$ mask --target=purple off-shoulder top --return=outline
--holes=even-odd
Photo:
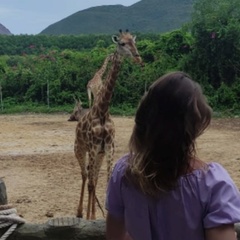
[[[106,204],[106,208],[111,215],[117,218],[124,218],[127,231],[134,240],[200,240],[204,240],[204,229],[210,228],[225,224],[240,222],[240,194],[232,179],[224,168],[220,164],[213,162],[208,164],[208,168],[204,169],[195,170],[190,174],[180,177],[178,187],[174,190],[168,193],[160,195],[159,199],[154,199],[142,193],[129,183],[124,176],[127,163],[128,154],[120,159],[115,166],[108,186]]]

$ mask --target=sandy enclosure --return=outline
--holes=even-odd
[[[47,221],[51,217],[75,216],[80,194],[81,181],[80,168],[74,155],[73,148],[75,133],[76,122],[67,122],[68,115],[64,114],[54,114],[50,115],[34,114],[28,114],[24,115],[0,115],[0,177],[4,180],[7,187],[8,202],[13,204],[17,208],[18,214],[22,215],[26,221],[34,223]],[[198,146],[199,156],[206,161],[215,161],[220,163],[226,168],[237,185],[240,189],[240,119],[214,119],[210,127],[198,141]],[[122,155],[127,152],[127,145],[133,124],[133,118],[115,117],[113,118],[116,128],[116,144],[115,161]],[[97,190],[97,195],[103,207],[104,206],[106,186],[106,165],[104,161],[100,174]],[[98,208],[97,216],[101,218],[103,217],[101,212]],[[87,191],[85,197],[87,200]]]

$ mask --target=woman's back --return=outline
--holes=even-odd
[[[144,194],[126,179],[125,172],[127,164],[128,155],[120,159],[115,166],[109,185],[107,208],[111,215],[118,217],[124,217],[126,229],[132,238],[138,240],[174,240],[178,239],[185,240],[191,239],[196,240],[204,240],[204,229],[218,226],[222,224],[234,223],[239,221],[240,212],[240,196],[238,190],[225,169],[217,163],[209,163],[205,169],[198,169],[187,175],[180,177],[177,188],[167,193],[161,193],[157,199]],[[239,198],[235,198],[237,194]]]
[[[221,165],[214,163],[206,164],[197,159],[196,140],[206,129],[210,125],[212,109],[208,104],[199,84],[191,79],[185,72],[172,72],[161,77],[151,84],[148,91],[142,98],[135,115],[135,122],[129,143],[129,155],[124,157],[117,163],[108,187],[107,200],[107,239],[112,240],[123,240],[127,231],[134,240],[229,240],[235,239],[234,232],[234,223],[240,221],[240,197],[239,192],[228,174]]]

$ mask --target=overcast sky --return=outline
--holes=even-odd
[[[141,0],[0,0],[0,23],[10,30],[11,34],[37,34],[39,33],[51,24],[52,24],[77,12],[91,7],[105,5],[111,5],[120,4],[125,6],[129,6]]]

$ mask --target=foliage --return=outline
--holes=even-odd
[[[30,102],[26,102],[23,104],[14,104],[7,101],[9,100],[6,100],[4,105],[5,107],[3,111],[0,113],[5,114],[29,113],[27,112],[35,113],[64,113],[69,114],[72,112],[73,106],[71,105],[57,106],[49,108],[46,107],[46,105],[42,105],[35,103]]]
[[[209,83],[216,89],[220,87],[222,82],[230,86],[233,84],[240,75],[240,44],[239,40],[240,36],[240,0],[198,0],[195,2],[192,20],[190,27],[194,41],[192,53],[188,60],[183,67],[184,71],[186,69],[199,79],[200,82],[204,84]]]
[[[111,113],[125,115],[134,114],[141,97],[155,79],[170,71],[185,71],[191,75],[193,79],[199,82],[214,112],[219,111],[229,114],[240,113],[240,41],[240,19],[239,15],[240,11],[239,1],[233,0],[210,1],[202,0],[197,0],[192,22],[182,28],[162,34],[150,34],[136,33],[138,50],[145,63],[145,67],[141,68],[129,59],[123,61],[111,102]],[[0,43],[5,43],[0,48],[4,52],[0,56],[0,83],[3,102],[1,113],[21,111],[49,112],[54,111],[62,111],[71,112],[74,104],[74,98],[81,99],[84,107],[88,106],[86,87],[87,83],[101,66],[107,54],[113,52],[115,48],[110,35],[50,36],[24,36],[0,36]],[[26,47],[34,45],[34,47]]]
[[[110,113],[113,115],[126,116],[133,116],[135,114],[136,110],[136,108],[135,108],[130,105],[127,104],[123,104],[117,107],[112,106],[110,109]]]
[[[65,49],[82,51],[89,50],[93,48],[101,43],[101,47],[108,47],[111,43],[111,39],[109,35],[100,34],[98,35],[73,35],[69,36],[63,35],[59,36],[43,35],[0,35],[0,55],[22,55],[41,54],[46,51],[51,50],[65,50]]]

